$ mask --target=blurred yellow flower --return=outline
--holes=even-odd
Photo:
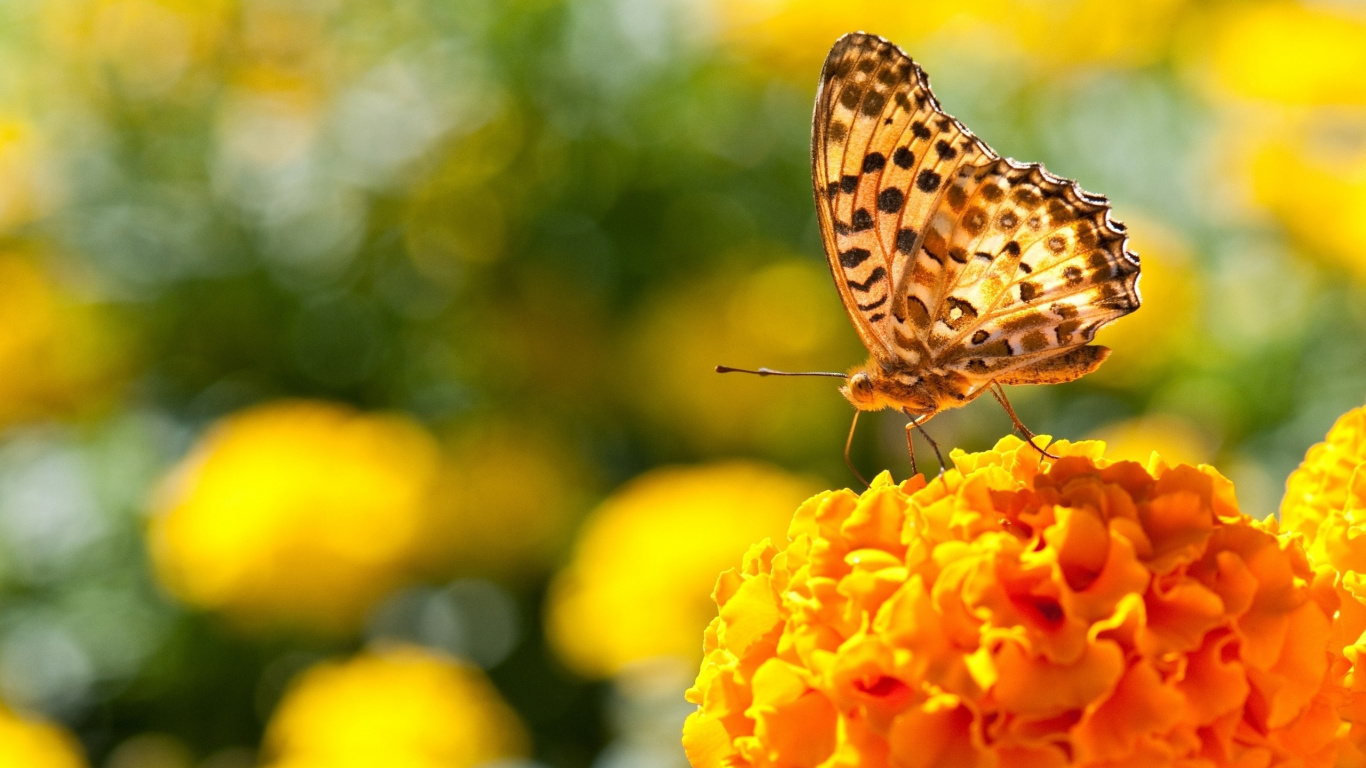
[[[587,505],[587,470],[572,452],[545,431],[506,423],[468,424],[444,441],[442,470],[433,495],[433,526],[422,544],[428,573],[439,578],[474,573],[506,577],[543,576],[567,544],[572,523]]]
[[[289,688],[268,725],[263,745],[263,765],[272,768],[471,768],[496,760],[521,756],[528,751],[527,735],[518,717],[478,669],[423,649],[399,647],[365,653],[347,661],[322,663],[304,672]]]
[[[1356,126],[1339,126],[1350,130],[1335,131],[1331,125],[1305,119],[1257,144],[1250,152],[1249,164],[1251,188],[1255,201],[1275,214],[1301,242],[1347,269],[1360,281],[1366,281],[1366,119],[1359,120]]]
[[[627,483],[591,514],[580,533],[571,562],[555,579],[547,603],[547,635],[552,646],[569,667],[588,677],[608,677],[633,664],[661,657],[696,661],[700,651],[697,639],[712,612],[708,594],[716,575],[754,542],[784,532],[791,508],[814,489],[813,483],[759,463],[733,462],[702,466],[656,469]]]
[[[232,6],[225,0],[71,0],[43,4],[48,41],[67,58],[88,63],[93,71],[89,80],[99,90],[114,82],[123,97],[160,98],[185,85],[194,69],[209,63],[222,44]]]
[[[0,248],[0,370],[7,372],[0,379],[0,425],[19,421],[65,415],[105,402],[113,393],[126,368],[125,351],[126,343],[113,319],[89,304],[78,301],[61,288],[39,265],[35,254],[21,248]]]
[[[436,441],[416,423],[399,415],[364,414],[343,406],[319,402],[285,401],[248,409],[218,422],[162,486],[150,532],[150,547],[160,578],[177,596],[198,607],[221,612],[246,623],[277,623],[337,632],[353,628],[372,604],[407,577],[429,524],[429,497],[440,461]]]
[[[1195,55],[1207,58],[1211,85],[1216,92],[1240,97],[1303,105],[1366,104],[1366,82],[1359,74],[1366,70],[1366,15],[1346,4],[1276,1],[1268,2],[1225,3],[1205,21],[1209,32],[1194,37]]]
[[[0,706],[0,768],[85,768],[88,764],[76,739],[66,731],[55,725],[37,720],[23,718]]]
[[[813,77],[830,45],[843,33],[859,30],[880,34],[909,49],[916,58],[915,46],[928,43],[942,45],[951,41],[972,41],[976,49],[1019,55],[1045,66],[1139,66],[1157,61],[1165,51],[1188,0],[1142,0],[1120,3],[1103,0],[1066,0],[1044,3],[1027,0],[979,0],[975,2],[936,0],[909,3],[869,0],[835,3],[806,0],[729,0],[715,3],[723,35],[735,46],[753,51],[762,63]]]
[[[706,452],[759,450],[769,455],[802,458],[814,447],[839,444],[851,413],[829,379],[761,379],[745,376],[720,377],[713,371],[717,364],[797,370],[841,370],[865,356],[834,291],[828,269],[818,262],[790,260],[772,264],[745,275],[711,276],[692,285],[672,288],[655,298],[632,328],[629,356],[631,362],[618,378],[624,396],[658,431]]]
[[[0,113],[0,233],[8,232],[39,217],[52,202],[40,137],[37,128],[29,121],[15,115]]]
[[[1110,461],[1134,461],[1145,465],[1154,453],[1178,463],[1195,465],[1207,463],[1214,457],[1214,446],[1210,435],[1188,420],[1169,414],[1151,413],[1139,417],[1106,425],[1095,433],[1094,438],[1107,446],[1106,454]]]
[[[688,700],[700,705],[684,727],[684,744],[694,768],[765,766],[941,768],[947,766],[1331,766],[1342,663],[1328,646],[1333,609],[1314,600],[1302,551],[1239,512],[1231,484],[1211,468],[1107,461],[1101,443],[1051,444],[1059,460],[1041,462],[1036,450],[1009,436],[985,453],[953,452],[954,468],[927,486],[921,475],[896,486],[884,472],[862,496],[846,491],[820,493],[797,509],[787,545],[755,544],[739,568],[722,574],[714,591],[719,613],[705,633],[706,657]]]

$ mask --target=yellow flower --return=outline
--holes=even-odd
[[[1366,463],[1366,406],[1348,411],[1330,428],[1325,442],[1311,446],[1302,464],[1288,478],[1286,494],[1280,510],[1281,527],[1289,537],[1301,540],[1318,577],[1319,586],[1333,592],[1327,599],[1338,608],[1340,618],[1335,627],[1335,647],[1346,647],[1346,654],[1352,665],[1346,681],[1349,694],[1343,717],[1350,727],[1340,765],[1366,766],[1366,666],[1361,663],[1366,657]]]
[[[0,114],[0,232],[6,232],[31,221],[43,213],[51,202],[49,189],[44,177],[44,158],[38,129],[30,122],[15,115]]]
[[[45,722],[23,718],[0,706],[0,768],[85,768],[88,764],[76,739],[58,726]]]
[[[569,566],[555,579],[547,605],[547,631],[551,644],[568,665],[585,676],[610,677],[634,663],[664,656],[694,662],[699,656],[697,637],[713,613],[707,595],[717,572],[736,560],[752,542],[783,532],[791,508],[812,491],[813,484],[765,465],[734,462],[707,466],[653,470],[627,484],[594,511],[584,525]]]
[[[1321,119],[1307,118],[1294,121],[1278,135],[1273,135],[1255,143],[1247,151],[1247,168],[1254,200],[1279,218],[1290,232],[1301,242],[1350,271],[1360,282],[1366,279],[1366,140],[1343,140],[1361,128],[1335,131],[1336,117],[1329,115]]]
[[[63,291],[37,264],[36,256],[22,248],[0,249],[0,369],[7,373],[0,377],[0,424],[69,414],[107,398],[123,372],[123,343],[115,326],[92,306],[77,301]]]
[[[336,632],[352,628],[372,603],[406,578],[428,524],[428,499],[438,466],[438,448],[432,437],[413,421],[397,415],[364,414],[340,405],[303,401],[286,401],[253,408],[229,417],[214,426],[164,486],[150,533],[150,546],[161,580],[186,602],[250,623],[283,623]]]
[[[423,649],[399,647],[363,654],[347,661],[324,662],[308,670],[290,686],[268,725],[263,746],[267,768],[470,768],[495,760],[520,756],[527,752],[527,736],[519,718],[477,668]]]
[[[1366,549],[1359,554],[1351,553],[1352,539],[1363,534],[1358,522],[1366,515],[1366,406],[1349,411],[1338,419],[1329,431],[1325,441],[1310,447],[1301,465],[1290,475],[1281,508],[1281,525],[1284,530],[1304,536],[1306,550],[1312,561],[1332,564],[1339,572],[1366,571]]]
[[[66,58],[85,62],[100,74],[89,81],[103,85],[112,81],[122,96],[161,98],[184,86],[197,69],[211,62],[221,49],[234,4],[221,0],[77,0],[70,2],[43,4],[48,42]]]
[[[884,472],[862,496],[846,491],[820,493],[797,509],[785,547],[764,541],[751,548],[740,568],[722,574],[714,593],[720,611],[705,634],[706,657],[688,699],[699,706],[684,728],[684,744],[694,767],[926,768],[951,766],[1332,765],[1341,665],[1328,646],[1332,609],[1315,600],[1303,551],[1239,512],[1231,484],[1210,467],[1107,461],[1102,443],[1053,443],[1058,461],[1046,461],[1020,440],[1008,436],[986,453],[953,452],[954,468],[927,486],[921,476],[895,486]]]
[[[1333,8],[1331,4],[1275,1],[1227,4],[1209,19],[1209,33],[1195,36],[1199,55],[1206,56],[1213,86],[1230,95],[1290,104],[1366,104],[1366,82],[1358,75],[1366,69],[1366,17]]]
[[[1146,463],[1154,452],[1179,463],[1204,464],[1212,457],[1214,447],[1211,437],[1194,424],[1177,416],[1157,413],[1150,414],[1104,426],[1093,436],[1107,446],[1107,456],[1112,461],[1126,460]]]

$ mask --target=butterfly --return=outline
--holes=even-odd
[[[812,173],[819,227],[838,293],[871,359],[847,373],[818,373],[847,379],[840,391],[860,412],[896,408],[910,418],[906,435],[943,410],[961,406],[990,390],[1027,440],[1034,438],[1015,415],[1000,386],[1070,382],[1098,368],[1110,349],[1090,343],[1099,327],[1139,308],[1139,257],[1127,248],[1126,227],[1111,218],[1107,198],[1083,191],[1074,181],[1052,175],[1041,166],[1001,157],[940,106],[921,67],[889,40],[865,33],[849,33],[833,44],[822,69],[813,118]]]

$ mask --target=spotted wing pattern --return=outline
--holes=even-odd
[[[981,387],[994,380],[1004,383],[1040,383],[1071,380],[1098,366],[1107,350],[1086,346],[1100,326],[1138,308],[1138,257],[1127,250],[1124,226],[1110,219],[1107,199],[1083,191],[1075,182],[1051,175],[1040,166],[1001,158],[938,105],[922,70],[896,46],[879,37],[857,33],[840,38],[827,57],[816,105],[813,134],[813,176],[821,227],[832,272],[859,334],[875,358],[895,365],[963,374]]]
[[[977,167],[961,167],[950,181],[925,232],[923,254],[896,285],[908,295],[912,322],[926,342],[935,365],[971,376],[1025,384],[1034,372],[1044,381],[1061,381],[1059,366],[1066,360],[1081,361],[1102,353],[1063,355],[1090,342],[1099,327],[1138,308],[1139,257],[1127,250],[1124,225],[1111,220],[1105,198],[1084,193],[1074,182],[1053,176],[1040,166],[999,159]],[[1091,370],[1083,365],[1070,379]]]
[[[855,33],[842,37],[830,51],[824,66],[813,121],[813,178],[823,239],[836,284],[862,340],[875,356],[887,360],[921,353],[906,346],[904,332],[904,297],[892,293],[894,275],[919,249],[918,239],[924,223],[936,209],[945,183],[961,167],[995,159],[996,155],[955,119],[941,111],[922,69],[895,45],[877,36]]]

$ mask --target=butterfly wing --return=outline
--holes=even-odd
[[[1109,350],[1087,345],[1101,326],[1138,308],[1139,257],[1128,250],[1124,225],[1110,219],[1107,199],[1084,192],[1075,182],[1053,176],[1038,165],[998,159],[979,166],[959,168],[938,204],[925,240],[932,259],[944,259],[959,266],[950,278],[934,280],[928,290],[913,276],[907,283],[908,289],[925,298],[933,319],[927,341],[935,366],[965,374],[984,385],[992,380],[1007,383],[1057,383],[1081,376],[1098,366]]]
[[[905,292],[892,290],[900,278],[915,273],[911,266],[924,249],[925,227],[940,205],[946,185],[962,166],[973,166],[996,159],[996,155],[956,120],[941,111],[922,69],[895,45],[877,36],[855,33],[844,36],[832,47],[822,71],[813,120],[812,165],[818,219],[829,264],[842,300],[864,344],[878,360],[917,365],[926,359],[930,325],[928,305],[914,306]],[[951,268],[935,272],[939,282],[952,280]]]

